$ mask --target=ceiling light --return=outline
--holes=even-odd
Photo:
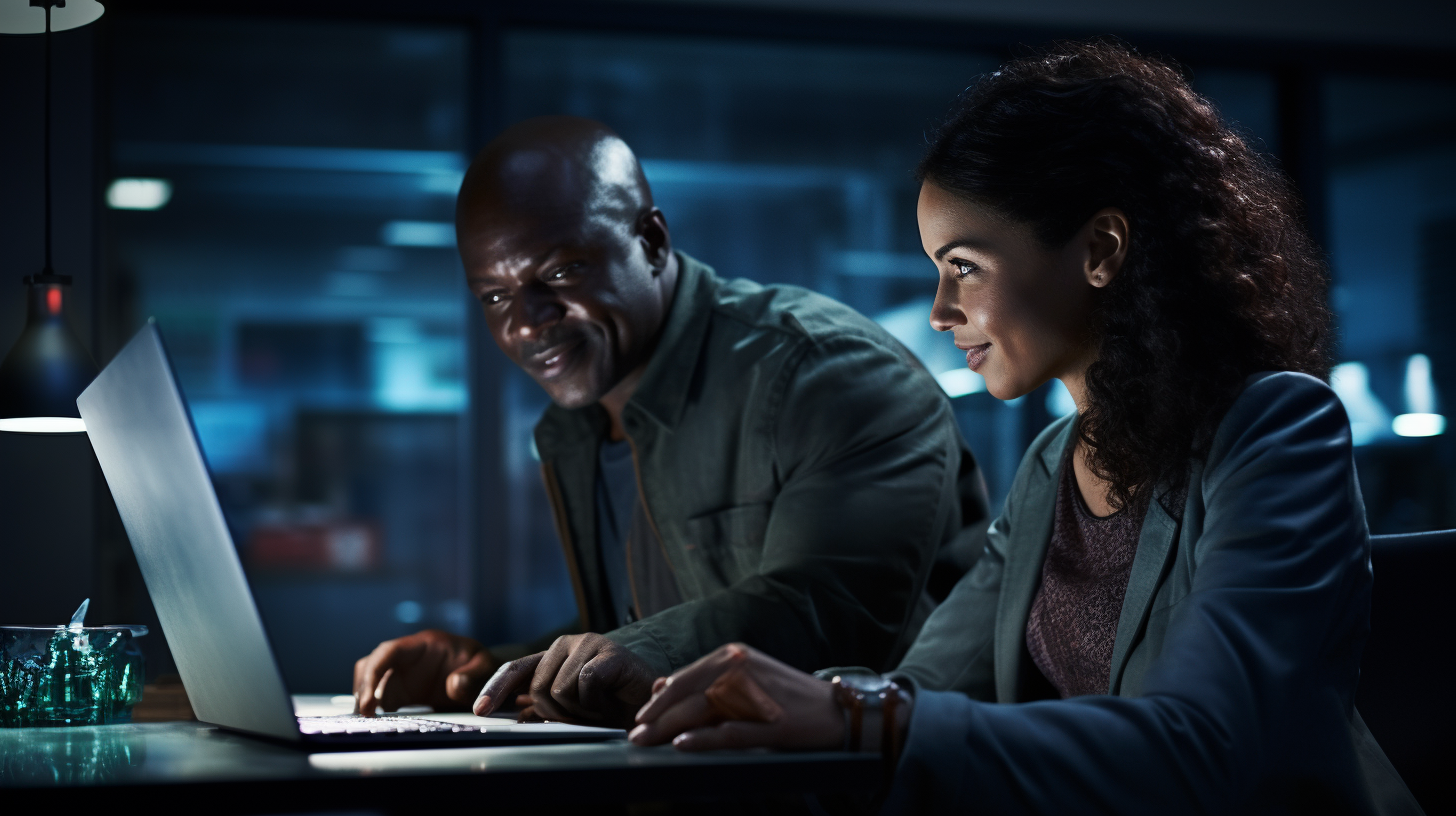
[[[414,221],[392,221],[385,224],[382,230],[382,242],[389,246],[452,248],[456,245],[454,224],[450,222]]]
[[[109,206],[114,209],[135,210],[154,210],[162,208],[169,202],[172,192],[171,184],[167,180],[152,178],[119,178],[112,182],[107,192],[106,198]]]
[[[1396,416],[1392,423],[1392,429],[1396,435],[1404,437],[1427,437],[1439,435],[1444,432],[1446,423],[1445,417],[1439,414],[1431,413],[1409,413]]]

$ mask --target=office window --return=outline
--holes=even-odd
[[[150,315],[161,321],[243,558],[296,690],[341,689],[353,660],[383,639],[431,625],[501,640],[531,637],[574,616],[575,608],[530,441],[547,397],[509,364],[490,369],[476,398],[499,408],[500,425],[476,429],[501,440],[500,462],[467,462],[468,357],[465,340],[471,308],[453,246],[453,201],[466,161],[469,39],[462,30],[420,26],[216,20],[125,22],[117,27],[106,265],[118,294],[103,321],[122,339]],[[678,246],[724,275],[807,286],[844,301],[889,328],[925,363],[949,394],[999,507],[1027,444],[1046,423],[1072,408],[1057,383],[1009,404],[991,398],[949,341],[927,325],[936,272],[919,247],[912,172],[927,136],[959,92],[998,61],[984,53],[522,28],[499,40],[505,70],[499,120],[563,113],[599,118],[617,129],[638,152]],[[1277,145],[1274,84],[1265,72],[1224,68],[1194,69],[1193,82],[1263,151]],[[506,471],[503,516],[484,518],[483,541],[498,546],[482,565],[467,537],[471,465]],[[484,567],[505,597],[471,627],[472,580]],[[318,625],[344,633],[320,646]]]
[[[989,55],[794,44],[706,38],[521,31],[505,38],[507,122],[550,113],[596,118],[616,129],[637,152],[679,249],[714,267],[720,276],[802,285],[836,297],[888,326],[936,372],[964,369],[963,357],[927,324],[937,273],[920,248],[914,212],[918,188],[911,175],[929,130],[945,112],[956,94],[995,63]],[[511,507],[516,509],[509,555],[519,592],[512,605],[513,630],[524,636],[547,619],[568,620],[575,610],[529,442],[529,431],[547,403],[544,393],[523,375],[512,370],[504,393]],[[967,431],[996,488],[1004,492],[1021,451],[1021,418],[982,392],[977,382],[955,383]],[[1000,435],[1015,440],[997,447]]]
[[[1456,455],[1447,421],[1456,391],[1456,324],[1451,317],[1456,298],[1456,267],[1449,252],[1456,238],[1456,84],[1343,76],[1330,78],[1324,85],[1325,133],[1328,161],[1328,245],[1333,275],[1332,299],[1340,331],[1335,385],[1352,419],[1360,477],[1373,533],[1393,533],[1456,527]]]
[[[1194,67],[1191,71],[1190,80],[1194,90],[1212,102],[1218,110],[1221,117],[1255,149],[1264,154],[1275,156],[1279,145],[1278,115],[1275,82],[1269,73],[1262,71],[1226,68],[1208,68]]]
[[[116,26],[107,269],[119,294],[108,319],[122,341],[147,317],[155,317],[169,346],[238,546],[287,679],[294,691],[335,691],[349,687],[353,661],[379,642],[429,625],[468,631],[470,555],[465,539],[466,310],[470,307],[454,247],[452,204],[465,164],[467,35],[453,29],[351,24],[155,19]]]
[[[992,399],[951,342],[927,325],[937,274],[920,247],[914,209],[918,190],[912,175],[930,132],[965,87],[999,63],[987,53],[774,43],[728,39],[522,30],[506,37],[506,122],[549,113],[596,117],[616,129],[637,151],[678,248],[713,266],[721,276],[802,285],[840,299],[884,325],[916,353],[952,396],[964,432],[983,466],[994,503],[999,507],[1027,445],[1046,423],[1070,410],[1070,396],[1056,383],[1009,404]],[[523,636],[547,618],[569,620],[574,608],[529,442],[529,431],[547,402],[543,393],[522,374],[511,371],[504,394],[508,479],[515,511],[511,530],[512,630]],[[1195,73],[1195,82],[1263,151],[1276,143],[1273,82],[1264,72],[1212,69]]]

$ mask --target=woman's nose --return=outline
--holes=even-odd
[[[929,321],[933,329],[937,331],[949,331],[957,326],[966,324],[965,316],[954,296],[955,292],[954,283],[943,277],[940,280],[929,317]]]

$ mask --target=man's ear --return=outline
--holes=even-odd
[[[665,217],[660,209],[653,207],[639,215],[637,226],[638,238],[643,242],[644,252],[655,273],[659,273],[667,267],[672,254],[671,239]]]
[[[1087,282],[1098,289],[1110,284],[1119,272],[1125,260],[1130,240],[1130,225],[1126,214],[1118,208],[1105,208],[1092,216],[1078,236],[1086,251],[1083,267]]]

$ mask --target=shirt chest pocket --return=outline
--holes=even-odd
[[[771,501],[737,506],[696,516],[685,521],[683,547],[686,561],[703,595],[726,587],[758,572],[772,505]]]

